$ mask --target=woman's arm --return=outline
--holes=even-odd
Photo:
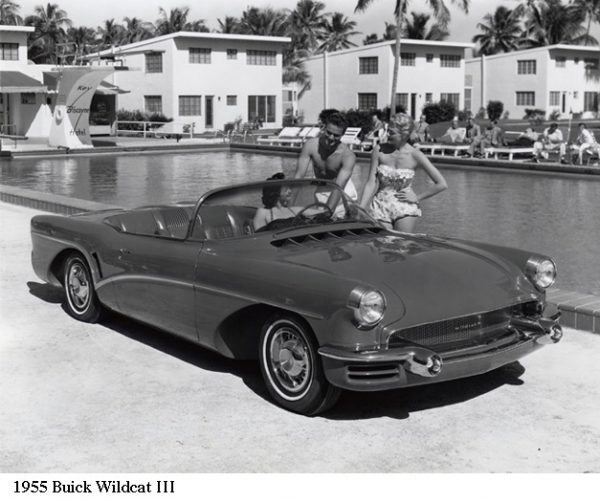
[[[420,194],[416,195],[417,201],[421,201],[447,189],[447,184],[445,179],[439,171],[421,151],[414,149],[413,156],[417,163],[418,167],[422,167],[434,184],[429,187],[429,188]]]
[[[256,213],[253,219],[253,225],[255,230],[257,230],[269,223],[269,211],[263,208],[259,208]]]
[[[376,177],[377,169],[379,162],[379,145],[375,145],[372,152],[371,157],[370,168],[368,177],[363,190],[362,196],[360,202],[360,206],[365,209],[368,209],[370,202],[376,191],[377,187],[377,181]]]

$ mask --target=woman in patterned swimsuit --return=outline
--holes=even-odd
[[[407,143],[414,125],[412,118],[404,114],[397,114],[391,121],[388,128],[388,137],[389,143],[374,147],[371,157],[370,172],[362,194],[361,205],[375,218],[387,226],[402,232],[412,232],[416,221],[416,217],[421,216],[420,201],[430,197],[446,189],[447,185],[445,179],[424,154]],[[417,167],[422,167],[433,183],[428,189],[417,195],[412,188],[412,183]]]

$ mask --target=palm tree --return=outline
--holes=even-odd
[[[98,41],[100,50],[120,45],[125,42],[127,34],[124,27],[120,24],[115,22],[114,18],[112,19],[105,20],[103,26],[98,26],[97,30],[99,37]]]
[[[240,21],[240,32],[246,34],[266,36],[285,36],[288,31],[288,18],[287,13],[283,10],[275,10],[271,8],[265,8],[249,7],[242,15]]]
[[[429,24],[431,17],[429,14],[423,13],[411,12],[412,19],[407,18],[403,30],[403,36],[409,39],[440,41],[444,40],[450,35],[446,28],[446,27],[439,23],[434,22]]]
[[[25,25],[34,26],[35,30],[31,35],[29,43],[29,55],[31,59],[37,62],[41,62],[58,63],[57,46],[66,40],[66,30],[73,25],[71,21],[67,16],[67,13],[56,4],[49,3],[45,6],[39,5],[34,8],[34,14],[29,16],[25,20]]]
[[[401,48],[401,29],[403,18],[406,12],[408,4],[410,0],[395,0],[394,17],[395,15],[396,35],[394,57],[394,65],[390,104],[391,114],[394,115],[396,108],[396,91],[397,87],[400,62]],[[444,27],[447,27],[450,17],[449,11],[445,4],[444,0],[426,0],[432,10],[436,21]],[[363,12],[372,4],[374,0],[358,0],[354,12]],[[468,12],[469,0],[451,0],[452,3],[457,3],[466,12]]]
[[[205,32],[209,31],[205,25],[204,20],[188,21],[189,7],[176,8],[170,9],[169,14],[161,7],[159,7],[160,18],[156,22],[156,33],[159,35],[164,35],[181,31],[186,31]]]
[[[590,34],[591,23],[593,22],[600,23],[600,0],[575,0],[574,5],[584,13],[587,20],[586,36]]]
[[[232,34],[239,33],[239,26],[240,22],[238,18],[230,16],[226,16],[224,20],[218,19],[218,21],[220,28],[219,33],[227,33]]]
[[[363,45],[368,45],[378,43],[382,41],[378,36],[376,33],[372,33],[368,35],[363,39]]]
[[[321,2],[312,0],[299,0],[295,8],[290,14],[289,24],[290,23],[289,33],[293,40],[292,44],[294,47],[306,50],[311,53],[315,51],[319,44],[323,40],[325,25],[325,4]]]
[[[96,46],[96,34],[95,29],[83,26],[78,27],[72,27],[68,29],[67,36],[73,51],[73,55],[72,64],[76,64],[82,60],[82,56],[94,51]]]
[[[330,52],[348,48],[352,46],[356,46],[356,44],[350,41],[349,37],[360,34],[360,32],[354,30],[356,22],[349,19],[340,12],[336,12],[331,15],[330,19],[326,20],[324,25],[325,33],[323,42],[318,46],[318,53],[326,52]]]
[[[124,43],[131,43],[141,41],[153,37],[154,26],[150,23],[142,20],[136,17],[131,18],[126,16],[123,20],[125,21],[125,32]]]
[[[20,6],[16,3],[11,0],[0,0],[0,24],[5,25],[23,25],[23,20],[18,13]]]
[[[585,44],[598,45],[597,39],[587,33],[583,25],[587,14],[574,4],[565,5],[559,0],[549,0],[537,3],[533,0],[529,0],[523,8],[527,13],[522,45],[526,47],[535,47],[559,44]]]
[[[520,9],[511,10],[499,5],[493,14],[489,13],[484,16],[482,23],[478,23],[477,27],[481,32],[473,37],[472,41],[478,44],[479,48],[479,54],[489,55],[504,52],[510,52],[519,48],[521,35],[520,14]]]

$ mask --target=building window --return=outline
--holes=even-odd
[[[202,96],[179,96],[179,116],[197,116],[201,115],[201,108]]]
[[[440,100],[441,101],[443,101],[447,103],[451,103],[456,107],[457,111],[459,107],[460,95],[459,93],[441,93]]]
[[[427,53],[426,56],[426,62],[428,63],[432,63],[434,58],[434,54],[430,53]]]
[[[211,48],[189,48],[189,63],[204,64],[211,64]]]
[[[34,93],[21,93],[21,104],[30,105],[35,105],[36,103],[36,98]]]
[[[276,96],[272,95],[267,96],[261,95],[259,96],[248,96],[248,121],[253,122],[258,119],[263,122],[275,122],[275,118]]]
[[[598,58],[584,58],[584,63],[586,71],[587,70],[598,70],[599,68],[599,62]]]
[[[163,71],[162,57],[162,53],[158,53],[154,52],[155,53],[145,53],[145,63],[146,73],[162,73]]]
[[[16,43],[0,43],[0,60],[11,60],[15,61],[18,60],[18,51],[19,45]]]
[[[257,50],[247,50],[247,65],[262,65],[275,66],[277,53],[275,51]]]
[[[227,59],[236,60],[237,58],[238,50],[236,49],[227,49]]]
[[[378,74],[378,57],[359,57],[359,74]]]
[[[358,93],[358,109],[361,111],[368,111],[377,109],[377,93]]]
[[[226,100],[227,107],[228,106],[237,106],[237,95],[227,95]]]
[[[468,111],[471,111],[472,107],[472,89],[470,88],[465,88],[464,93],[464,109]]]
[[[584,92],[584,111],[588,111],[597,112],[599,109],[599,94],[595,92]]]
[[[566,57],[563,57],[559,56],[555,58],[555,66],[558,68],[565,68],[566,66]]]
[[[162,113],[162,96],[156,96],[153,95],[149,96],[144,96],[145,108],[146,113]]]
[[[578,99],[578,91],[573,91],[573,97],[574,99]]]
[[[516,91],[516,106],[535,106],[535,92],[529,91]]]
[[[283,102],[284,101],[290,102],[293,101],[293,91],[289,90],[284,90],[282,93]]]
[[[401,52],[401,65],[404,66],[415,66],[416,64],[416,54],[414,53],[407,53]]]
[[[549,96],[549,106],[560,106],[560,92],[558,91],[550,91]]]
[[[432,103],[433,101],[433,93],[426,93],[425,95],[425,99],[426,103]]]
[[[396,96],[396,107],[400,106],[405,110],[403,111],[408,111],[408,93],[397,93]]]
[[[440,66],[445,67],[460,68],[461,64],[461,55],[456,55],[440,54]]]
[[[521,75],[526,74],[536,74],[537,60],[517,60],[517,74]]]

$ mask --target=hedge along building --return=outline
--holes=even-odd
[[[310,89],[304,92],[299,100],[300,113],[308,123],[316,121],[320,110],[327,108],[336,108],[342,110],[354,109],[368,111],[389,106],[393,77],[395,40],[317,55],[305,60],[305,67],[311,78]],[[402,105],[409,114],[416,118],[426,104],[443,100],[453,103],[457,110],[470,109],[470,96],[465,94],[465,77],[464,66],[465,50],[474,44],[403,39],[397,89],[397,104]]]
[[[14,136],[24,136],[52,146],[60,146],[70,148],[91,147],[89,120],[101,116],[108,124],[114,115],[114,99],[117,93],[123,92],[105,80],[114,72],[112,68],[95,69],[90,67],[55,65],[36,65],[27,60],[27,34],[35,31],[33,27],[0,25],[0,134]],[[104,99],[104,106],[94,108],[94,102],[98,103]]]
[[[195,132],[213,129],[224,129],[226,123],[239,121],[252,122],[258,119],[266,126],[280,126],[282,118],[282,52],[291,41],[291,38],[227,34],[186,32],[179,32],[121,46],[87,56],[92,65],[120,64],[128,68],[128,72],[115,72],[115,84],[121,88],[131,90],[129,94],[119,97],[118,108],[130,111],[140,110],[149,114],[160,113],[180,124],[192,124]]]
[[[472,106],[475,111],[487,106],[489,101],[501,101],[510,118],[523,119],[527,109],[536,109],[543,110],[546,118],[553,114],[566,119],[572,112],[584,118],[597,117],[600,86],[600,48],[596,47],[559,44],[470,59],[466,61],[467,80],[472,83]]]

